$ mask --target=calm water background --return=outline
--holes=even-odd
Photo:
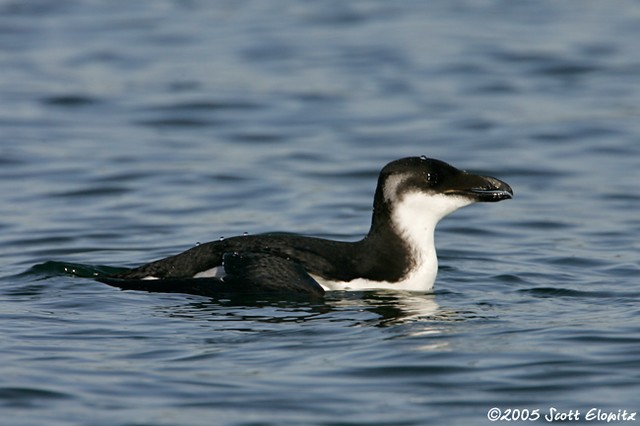
[[[364,425],[486,424],[489,408],[581,410],[583,423],[587,409],[640,411],[640,48],[640,4],[636,1],[405,1],[401,2],[329,1],[89,1],[1,0],[0,11],[0,423],[15,425]],[[516,199],[499,204],[471,206],[444,220],[437,233],[441,267],[434,294],[330,293],[323,302],[213,300],[194,296],[123,292],[64,271],[90,274],[101,266],[134,266],[222,236],[282,230],[346,240],[355,240],[368,230],[376,172],[391,159],[422,154],[504,179],[515,188]]]

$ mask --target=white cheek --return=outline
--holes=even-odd
[[[408,237],[418,237],[425,233],[433,235],[433,232],[438,222],[444,217],[458,209],[473,203],[473,201],[465,197],[451,196],[439,194],[429,195],[423,193],[415,192],[404,196],[402,200],[398,202],[393,211],[392,215],[392,219],[399,230],[404,233]]]

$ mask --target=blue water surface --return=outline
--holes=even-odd
[[[640,3],[630,0],[565,2],[459,1],[153,1],[66,2],[2,0],[0,6],[0,402],[3,423],[14,425],[445,425],[490,424],[489,416],[499,412],[498,424],[527,415],[535,425],[554,419],[593,424],[586,414],[640,412],[640,49]],[[90,279],[94,273],[132,266],[177,253],[199,243],[246,232],[288,231],[342,240],[358,240],[368,229],[377,173],[390,160],[415,154],[438,158],[462,168],[499,177],[514,187],[514,200],[465,208],[443,221],[437,232],[440,270],[433,295],[392,292],[331,292],[322,300],[214,300],[197,296],[120,291]]]

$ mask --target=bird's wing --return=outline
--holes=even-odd
[[[223,268],[228,275],[224,277],[224,281],[235,281],[267,293],[300,293],[319,296],[324,295],[324,290],[316,280],[312,278],[303,266],[289,259],[269,254],[248,252],[228,253],[223,256]]]
[[[229,295],[271,294],[307,295],[316,297],[324,295],[324,289],[307,272],[303,266],[290,259],[270,254],[251,252],[232,252],[223,254],[223,264],[224,274],[220,277],[190,278],[170,278],[148,279],[127,277],[127,275],[96,277],[98,281],[126,290],[138,290],[152,292],[177,293],[192,294],[214,297]]]

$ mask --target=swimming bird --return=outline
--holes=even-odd
[[[474,174],[458,169],[442,161],[421,156],[404,158],[390,162],[380,172],[373,202],[373,214],[369,232],[359,241],[345,242],[300,235],[272,233],[240,236],[213,241],[195,246],[179,254],[149,263],[116,275],[97,277],[99,281],[124,289],[154,292],[172,292],[205,295],[283,293],[295,295],[321,296],[328,290],[343,290],[397,289],[407,291],[426,292],[432,289],[437,273],[438,263],[434,241],[434,233],[437,223],[445,216],[460,208],[476,202],[495,202],[512,198],[513,192],[509,185],[496,178]]]

